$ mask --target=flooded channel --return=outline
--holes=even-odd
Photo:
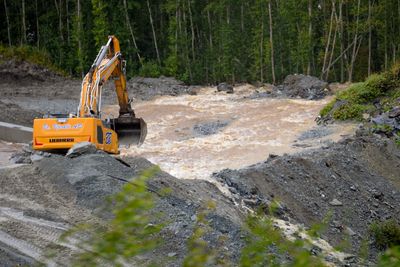
[[[342,136],[352,134],[355,128],[355,124],[343,124],[325,127],[318,127],[314,120],[318,114],[320,109],[329,102],[330,98],[317,101],[293,99],[255,98],[250,97],[254,90],[250,85],[235,87],[235,94],[227,94],[223,92],[216,92],[215,88],[203,88],[195,95],[169,96],[161,96],[151,101],[139,102],[134,105],[137,116],[144,118],[148,125],[148,134],[145,142],[140,148],[132,147],[128,149],[122,149],[122,154],[144,157],[176,177],[190,179],[208,179],[213,172],[228,168],[241,168],[267,159],[269,154],[281,155],[285,153],[294,153],[305,149],[314,148],[330,142],[339,140]],[[106,112],[116,113],[118,106],[108,106]]]

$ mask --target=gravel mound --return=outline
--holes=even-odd
[[[229,123],[229,121],[223,121],[217,120],[219,121],[205,122],[194,125],[193,130],[196,136],[205,136],[212,135],[217,133],[227,126]]]
[[[165,77],[161,76],[160,78],[150,78],[136,77],[129,80],[127,84],[129,92],[130,97],[134,97],[138,99],[145,100],[149,100],[157,96],[164,95],[168,95],[175,96],[185,94],[196,94],[197,87],[193,86],[188,86],[172,77]]]
[[[266,161],[241,170],[225,170],[215,174],[215,179],[225,184],[233,194],[245,201],[251,202],[258,206],[264,203],[269,203],[274,199],[282,202],[282,218],[287,220],[289,218],[307,226],[321,222],[330,212],[332,213],[327,230],[323,235],[333,246],[338,245],[350,233],[350,239],[352,246],[347,252],[358,254],[360,246],[364,239],[369,236],[368,229],[370,224],[375,221],[382,221],[390,219],[400,220],[400,182],[399,178],[400,168],[399,162],[400,156],[400,149],[388,139],[384,139],[377,136],[362,136],[347,139],[339,143],[320,149],[296,155],[272,156]],[[370,245],[370,255],[372,260],[376,260],[377,252],[376,247]]]
[[[36,83],[52,81],[52,82],[65,79],[60,75],[48,69],[43,67],[26,61],[21,61],[13,59],[2,62],[0,65],[0,84],[7,84],[30,85]]]
[[[295,74],[293,75],[288,75],[284,80],[282,84],[277,86],[273,86],[270,90],[254,93],[249,97],[253,99],[269,97],[277,97],[300,98],[312,100],[316,100],[321,99],[330,94],[330,91],[328,83],[317,78],[312,76],[300,74]]]
[[[124,184],[145,169],[154,165],[142,158],[131,158],[117,159],[101,151],[96,153],[86,154],[72,158],[61,155],[53,154],[49,157],[44,156],[30,164],[11,169],[0,169],[0,230],[13,237],[5,241],[0,238],[0,255],[4,255],[4,261],[0,258],[0,265],[7,263],[17,264],[21,262],[25,263],[29,259],[35,262],[40,261],[45,262],[39,255],[44,255],[49,247],[57,248],[57,255],[54,261],[65,265],[71,252],[71,248],[60,244],[54,246],[62,232],[75,224],[89,221],[93,222],[108,220],[111,215],[106,205],[108,196],[118,192]],[[161,220],[168,223],[161,233],[161,238],[165,241],[159,248],[144,256],[144,261],[156,261],[168,254],[173,255],[167,266],[180,266],[186,252],[186,241],[191,236],[196,219],[196,214],[205,201],[212,200],[217,203],[217,209],[210,214],[211,230],[206,236],[206,240],[213,246],[220,244],[219,239],[223,236],[227,238],[226,245],[232,260],[237,260],[238,256],[235,252],[239,251],[242,244],[241,233],[242,215],[232,204],[215,186],[206,181],[180,180],[164,172],[160,172],[149,180],[148,185],[151,192],[158,192],[162,189],[170,188],[171,193],[164,196],[154,194],[156,206],[152,212],[158,215],[162,213],[162,217],[154,216],[155,220]],[[3,215],[2,210],[10,211],[20,215],[12,217]],[[23,152],[29,155],[29,150]],[[31,249],[24,250],[25,246]],[[42,228],[39,232],[38,225]]]

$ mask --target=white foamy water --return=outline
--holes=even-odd
[[[281,155],[285,153],[292,153],[305,149],[293,146],[294,142],[300,134],[317,126],[314,120],[321,108],[329,102],[330,98],[316,101],[297,99],[275,99],[269,98],[255,99],[245,98],[255,91],[251,86],[247,85],[235,88],[235,94],[227,94],[223,92],[216,92],[215,88],[203,88],[197,95],[163,96],[153,100],[136,103],[134,107],[137,116],[144,118],[148,126],[148,135],[144,144],[140,148],[134,147],[122,150],[122,154],[141,156],[160,166],[164,170],[178,178],[197,179],[208,179],[212,173],[227,168],[240,168],[266,160],[269,154]],[[332,133],[324,137],[313,139],[308,146],[316,147],[327,140],[337,141],[344,135],[352,134],[355,127],[351,124],[343,124],[331,127]],[[204,136],[199,135],[194,129],[195,124],[218,122],[228,122],[227,126],[222,128],[215,134]],[[118,106],[109,106],[106,111],[113,114],[117,111]]]

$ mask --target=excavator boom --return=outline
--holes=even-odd
[[[45,118],[34,120],[33,143],[33,147],[39,150],[62,149],[68,149],[78,142],[87,141],[94,143],[98,148],[111,153],[118,153],[118,145],[141,145],[144,141],[147,134],[147,128],[146,124],[142,118],[137,118],[131,106],[131,102],[129,99],[126,85],[125,66],[125,62],[122,57],[118,39],[114,36],[109,36],[107,44],[101,48],[89,71],[84,78],[82,84],[80,101],[76,116],[70,114],[69,116],[56,116],[50,115]],[[116,94],[119,106],[119,116],[116,118],[108,118],[102,121],[101,103],[102,87],[111,77],[114,81]]]

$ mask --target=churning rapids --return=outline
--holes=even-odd
[[[332,126],[317,126],[314,120],[318,115],[320,109],[329,102],[330,97],[316,101],[297,99],[251,98],[254,88],[248,85],[244,85],[235,88],[235,94],[227,94],[223,92],[216,92],[215,88],[203,88],[195,95],[167,96],[161,96],[151,101],[145,101],[134,104],[137,116],[144,118],[148,125],[148,134],[145,142],[140,148],[134,147],[122,150],[121,154],[144,157],[174,176],[189,179],[208,179],[212,173],[226,168],[237,169],[266,160],[269,154],[281,155],[285,153],[292,153],[309,148],[315,148],[339,139],[354,132],[355,124],[343,124]],[[114,113],[118,110],[118,106],[108,106],[105,112]]]

